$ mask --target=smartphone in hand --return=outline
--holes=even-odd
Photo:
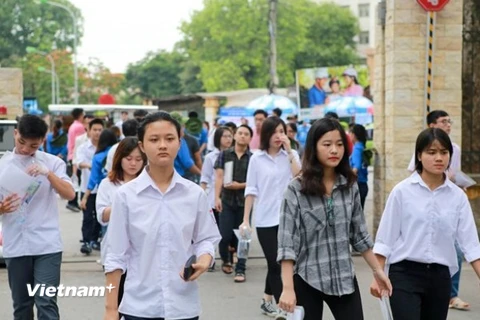
[[[194,268],[191,266],[196,263],[197,259],[196,255],[192,255],[187,261],[184,267],[184,272],[183,277],[185,281],[188,281],[191,276],[194,272]]]

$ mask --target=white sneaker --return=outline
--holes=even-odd
[[[262,299],[261,309],[263,314],[268,316],[271,317],[276,317],[277,315],[277,309],[276,309],[271,301],[265,301],[265,299]]]
[[[276,318],[275,316],[275,320],[287,320],[288,315],[287,312],[284,311],[280,309],[278,309],[278,312]]]

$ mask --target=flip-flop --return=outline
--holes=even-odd
[[[470,305],[462,300],[458,297],[454,297],[450,302],[449,308],[459,310],[466,311],[470,310]]]
[[[246,279],[245,274],[241,273],[236,273],[235,277],[234,278],[234,282],[238,283],[242,283],[246,281]]]

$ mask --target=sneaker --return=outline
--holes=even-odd
[[[287,312],[284,311],[280,309],[279,308],[278,313],[275,318],[275,320],[287,320],[287,316],[288,316]]]
[[[262,299],[261,310],[263,314],[268,316],[271,317],[276,317],[277,315],[277,309],[276,309],[271,301],[265,301],[265,299]]]
[[[93,241],[90,243],[90,247],[94,250],[99,251],[101,247],[99,242],[95,241]]]
[[[80,252],[84,254],[89,255],[92,251],[92,249],[88,243],[84,243],[81,247]]]
[[[72,211],[73,212],[79,212],[81,211],[79,207],[69,204],[68,205],[67,203],[66,208]]]

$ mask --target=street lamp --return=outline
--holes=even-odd
[[[56,95],[56,100],[58,105],[60,101],[60,86],[58,74],[55,71],[46,69],[45,67],[41,67],[41,66],[36,69],[40,72],[52,74],[52,79],[55,79],[56,83],[56,91],[57,89]]]
[[[53,57],[49,54],[45,52],[35,49],[37,48],[31,47],[27,47],[26,50],[27,53],[34,53],[47,57],[51,64],[52,72],[52,80],[51,78],[52,86],[52,104],[55,104],[55,80],[54,75],[56,74],[55,71],[55,63]]]
[[[74,36],[74,44],[73,48],[74,58],[74,102],[77,106],[78,104],[78,79],[77,56],[77,19],[75,15],[71,9],[64,5],[56,2],[54,2],[47,0],[40,0],[35,2],[39,2],[42,4],[46,4],[57,7],[63,9],[68,12],[71,16],[73,20]]]

